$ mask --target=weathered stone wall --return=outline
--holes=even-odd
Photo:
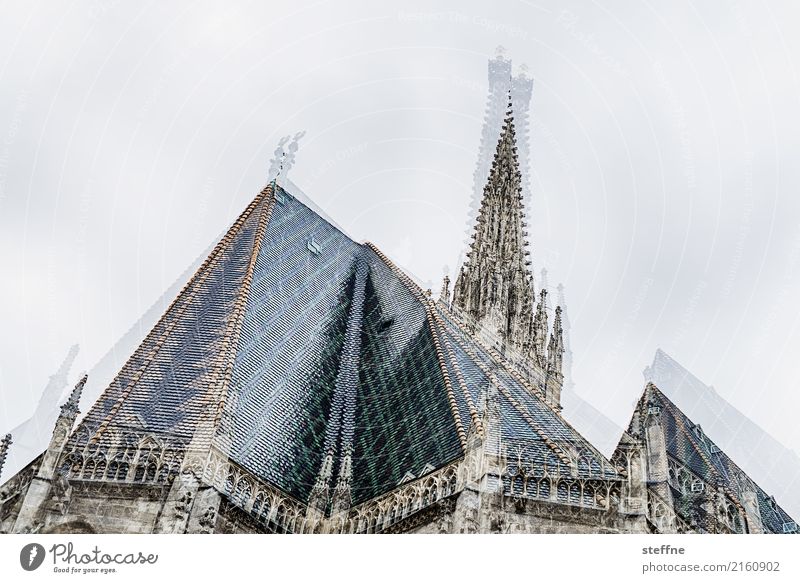
[[[38,464],[41,458],[37,458],[25,468],[19,472],[0,487],[0,533],[9,533],[14,531],[14,527],[32,479],[38,470]]]
[[[10,533],[12,532],[24,498],[24,492],[14,494],[13,496],[0,502],[0,533]]]
[[[260,524],[254,520],[247,514],[240,509],[224,501],[221,505],[214,531],[215,533],[224,534],[251,534],[266,533],[271,532],[264,525]]]
[[[571,533],[585,534],[594,533],[649,533],[645,517],[640,514],[624,514],[615,509],[606,511],[555,504],[538,500],[475,492],[467,490],[452,499],[451,503],[424,510],[398,524],[392,531],[420,534],[451,533],[533,533],[538,534]]]
[[[539,534],[570,533],[586,534],[591,533],[648,533],[646,521],[643,515],[629,515],[621,513],[615,509],[607,510],[569,506],[536,500],[503,496],[496,496],[490,503],[491,511],[482,513],[485,526],[492,528],[490,532],[511,533],[535,533]],[[485,523],[486,518],[494,517],[490,524]]]
[[[153,531],[158,516],[161,510],[165,493],[163,486],[122,483],[106,483],[73,481],[71,485],[71,491],[62,514],[57,508],[47,508],[43,516],[43,523],[40,532],[46,533],[56,530],[59,526],[78,521],[87,525],[92,531],[100,533],[149,533]]]

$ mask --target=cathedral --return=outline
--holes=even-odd
[[[648,382],[609,459],[567,421],[561,399],[568,367],[563,307],[549,299],[547,286],[534,280],[525,215],[530,189],[523,174],[528,154],[526,116],[532,81],[523,74],[512,78],[510,61],[499,56],[489,64],[490,95],[475,180],[480,192],[473,204],[472,238],[454,282],[445,277],[438,297],[422,288],[375,245],[353,241],[288,184],[273,178],[242,212],[78,423],[85,376],[77,383],[55,418],[49,443],[0,487],[0,533],[796,533],[798,524],[654,383]],[[15,437],[10,434],[0,444],[0,471]]]

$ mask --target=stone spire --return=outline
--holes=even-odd
[[[533,85],[533,80],[528,74],[528,65],[522,64],[518,69],[518,73],[511,78],[511,94],[515,109],[515,121],[517,132],[517,143],[520,167],[522,174],[521,186],[524,203],[530,207],[531,203],[530,172],[530,133],[529,114]]]
[[[484,189],[491,165],[493,152],[500,134],[504,115],[504,108],[511,86],[512,61],[504,56],[505,49],[498,46],[495,58],[488,61],[488,92],[477,163],[473,175],[473,190],[470,211],[468,220],[473,222],[477,214]]]
[[[2,478],[2,472],[3,468],[7,455],[9,449],[12,442],[11,434],[6,434],[0,442],[0,478]]]
[[[501,46],[497,46],[495,58],[489,59],[487,69],[488,91],[477,161],[473,176],[473,185],[468,218],[468,229],[471,230],[478,211],[491,165],[495,147],[502,127],[509,91],[515,105],[515,121],[520,168],[523,174],[521,186],[525,202],[530,202],[530,192],[528,175],[529,159],[529,122],[528,115],[532,93],[532,80],[528,75],[527,66],[521,65],[516,76],[512,74],[512,61],[506,54],[506,50]]]
[[[531,321],[533,309],[533,284],[526,238],[521,180],[515,138],[515,128],[509,97],[509,106],[483,195],[469,252],[456,280],[452,303],[477,324],[487,330],[501,342],[503,348],[510,348],[522,354],[531,354]]]

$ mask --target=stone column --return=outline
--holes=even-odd
[[[625,463],[627,475],[622,490],[623,497],[620,507],[621,511],[627,514],[645,515],[647,508],[646,475],[647,470],[644,452],[644,443],[625,432],[617,449],[620,455],[620,461]]]
[[[644,425],[644,432],[646,455],[646,478],[648,487],[658,498],[653,502],[656,507],[659,502],[665,505],[670,518],[662,526],[664,532],[677,532],[674,516],[674,503],[668,482],[669,478],[669,471],[665,437],[660,414],[660,405],[648,406],[647,414]]]

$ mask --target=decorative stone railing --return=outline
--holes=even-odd
[[[72,480],[129,482],[133,483],[168,484],[181,469],[185,448],[184,442],[162,435],[156,436],[136,430],[124,431],[108,429],[102,444],[95,443],[90,440],[77,440],[78,444],[62,453],[59,464],[60,472]]]

